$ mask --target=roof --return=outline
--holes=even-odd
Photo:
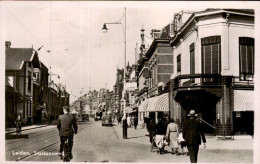
[[[6,54],[6,70],[19,70],[21,69],[24,62],[25,61],[32,61],[34,56],[33,49],[31,48],[7,48],[5,52]]]

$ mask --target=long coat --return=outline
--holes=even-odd
[[[206,139],[203,131],[202,128],[201,124],[199,120],[194,118],[195,119],[190,119],[185,121],[183,128],[183,137],[186,143],[186,144],[191,145],[200,145],[201,143],[201,137],[203,141],[203,143],[206,143]]]
[[[59,115],[57,126],[57,127],[59,131],[59,135],[62,136],[68,136],[73,135],[74,131],[75,131],[76,134],[78,129],[78,128],[76,120],[76,118],[68,113],[62,115]]]
[[[174,148],[178,148],[178,142],[177,144],[178,134],[178,128],[177,124],[174,123],[170,123],[169,125],[168,123],[166,135],[169,139],[171,148],[174,149]]]

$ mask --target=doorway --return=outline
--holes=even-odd
[[[191,110],[195,110],[198,115],[198,117],[202,118],[205,122],[202,123],[204,132],[209,134],[213,134],[215,133],[213,126],[215,127],[216,117],[216,108],[217,96],[203,90],[198,90],[196,91],[184,91],[180,92],[177,98],[177,100],[180,104],[185,112],[181,112],[184,113],[189,114],[190,109]],[[186,116],[188,115],[182,115],[182,120],[187,120]],[[207,125],[210,124],[211,126]]]

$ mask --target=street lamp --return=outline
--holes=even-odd
[[[126,139],[127,137],[127,129],[126,116],[125,109],[126,105],[126,101],[124,97],[125,93],[126,85],[125,87],[126,75],[126,8],[124,8],[124,14],[120,20],[116,22],[112,23],[104,23],[102,30],[105,34],[108,30],[108,29],[106,25],[109,24],[120,24],[122,25],[121,21],[123,17],[125,18],[124,23],[124,30],[123,28],[124,36],[124,77],[123,81],[124,87],[122,94],[122,96],[124,100],[124,110],[123,108],[124,115],[125,120],[124,118],[123,120],[123,139]]]

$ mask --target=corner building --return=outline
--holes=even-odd
[[[178,121],[182,124],[185,121],[187,113],[191,110],[195,110],[204,121],[209,124],[203,123],[206,133],[224,136],[229,136],[242,133],[253,134],[254,118],[253,99],[254,101],[254,61],[255,57],[254,42],[254,10],[220,9],[207,9],[207,10],[193,13],[180,29],[176,31],[171,43],[173,51],[174,70],[170,82],[170,102],[169,102],[171,117]],[[182,19],[181,17],[175,17],[173,26],[177,25]],[[213,125],[215,129],[208,125]]]

